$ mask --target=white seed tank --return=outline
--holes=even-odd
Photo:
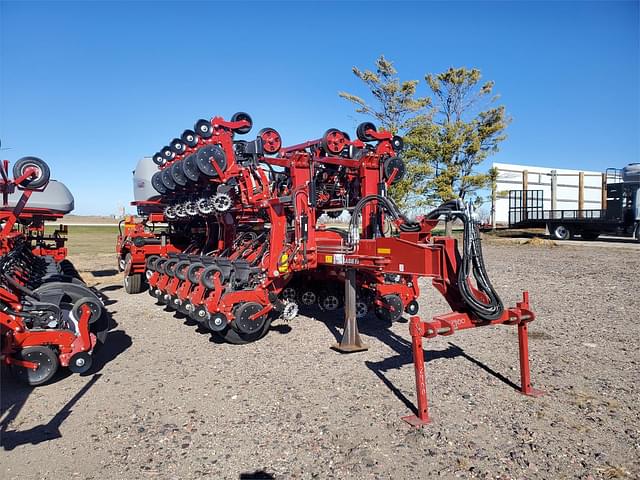
[[[151,176],[158,171],[155,163],[153,162],[151,157],[143,157],[138,163],[133,173],[133,179],[134,201],[146,201],[155,199],[160,195],[153,187],[151,183]]]

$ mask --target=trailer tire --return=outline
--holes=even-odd
[[[596,240],[599,237],[600,233],[599,231],[585,231],[583,232],[582,232],[581,236],[583,240],[592,241]]]
[[[562,224],[558,224],[549,228],[552,238],[556,240],[568,240],[572,237],[572,233],[570,229],[566,225]]]
[[[48,166],[44,161],[37,157],[27,156],[19,159],[13,166],[13,177],[16,179],[22,176],[27,168],[34,167],[37,171],[35,178],[27,178],[20,183],[21,188],[36,189],[43,187],[48,184],[50,177],[50,170]]]
[[[126,293],[131,294],[137,294],[143,292],[143,275],[139,273],[137,274],[129,275],[124,277],[124,285]]]

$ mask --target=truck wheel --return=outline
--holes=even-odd
[[[141,293],[143,289],[143,274],[138,273],[138,274],[129,275],[124,277],[124,285],[126,293],[130,294],[134,294]]]
[[[561,225],[555,225],[551,230],[551,235],[553,239],[558,240],[567,240],[571,238],[572,234],[569,228],[565,225],[559,224]]]
[[[637,242],[640,243],[640,222],[636,224],[635,233],[634,237]]]
[[[600,233],[599,231],[584,231],[581,235],[583,240],[591,241],[595,240],[599,237]]]

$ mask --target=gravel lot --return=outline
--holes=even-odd
[[[492,241],[484,247],[490,274],[505,303],[512,306],[528,288],[538,319],[529,327],[533,384],[547,393],[537,400],[518,394],[509,383],[519,381],[516,328],[507,326],[489,327],[425,341],[427,379],[433,423],[421,430],[413,430],[398,418],[407,414],[416,397],[407,322],[385,328],[372,316],[359,324],[369,351],[345,356],[328,349],[339,334],[343,317],[317,319],[302,316],[289,324],[277,323],[265,339],[247,346],[221,345],[192,325],[157,307],[149,295],[127,296],[113,272],[113,255],[76,258],[78,268],[86,271],[110,299],[108,303],[117,324],[90,374],[61,376],[52,384],[32,389],[16,384],[3,369],[0,461],[3,479],[118,478],[184,479],[195,478],[444,478],[557,479],[638,478],[640,474],[640,324],[640,254],[639,247],[517,245]],[[421,308],[423,318],[447,311],[447,306],[426,283]]]

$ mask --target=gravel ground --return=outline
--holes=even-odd
[[[532,381],[547,394],[536,399],[519,395],[510,384],[519,381],[516,328],[507,326],[483,328],[425,341],[427,379],[433,423],[416,431],[400,420],[416,399],[407,322],[384,328],[372,317],[360,322],[369,351],[344,356],[329,349],[341,327],[341,315],[321,320],[302,316],[289,324],[276,323],[267,337],[252,345],[238,346],[216,343],[211,336],[156,306],[149,295],[127,296],[114,276],[101,276],[98,264],[92,276],[110,299],[109,307],[117,324],[90,374],[61,376],[54,383],[33,389],[18,385],[3,369],[0,461],[4,479],[115,478],[411,478],[415,477],[529,479],[640,477],[639,363],[640,249],[607,249],[602,247],[488,244],[484,250],[492,279],[506,304],[513,305],[528,288],[538,318],[530,327]],[[448,311],[446,305],[425,282],[421,311],[423,318]],[[105,256],[104,269],[114,267]]]

